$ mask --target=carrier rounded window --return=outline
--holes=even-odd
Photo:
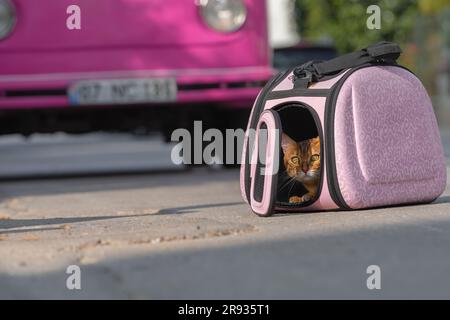
[[[282,137],[280,155],[280,169],[278,174],[277,201],[277,205],[283,207],[299,207],[308,206],[318,199],[321,190],[322,182],[322,157],[323,153],[322,132],[319,118],[315,111],[310,107],[306,105],[297,103],[285,104],[274,108],[277,112],[280,118],[282,127]]]

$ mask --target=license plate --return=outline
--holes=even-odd
[[[118,79],[116,80],[92,80],[80,81],[69,88],[68,93],[70,104],[75,105],[90,105],[113,104],[147,103],[150,102],[169,102],[176,101],[177,87],[175,79]]]

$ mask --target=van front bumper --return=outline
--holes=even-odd
[[[0,109],[32,109],[65,108],[70,107],[83,108],[91,106],[72,106],[68,96],[69,87],[80,81],[91,80],[103,80],[155,78],[172,78],[176,80],[177,86],[176,100],[171,104],[223,103],[231,107],[236,106],[251,107],[251,103],[267,80],[273,75],[273,70],[268,67],[240,67],[236,68],[194,69],[168,70],[117,71],[100,72],[66,73],[32,74],[8,75],[0,75]],[[156,103],[144,103],[149,106]]]

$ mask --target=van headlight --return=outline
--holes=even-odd
[[[207,25],[213,29],[220,32],[232,32],[238,30],[245,23],[247,16],[247,10],[246,6],[242,0],[198,0],[202,16]]]
[[[1,40],[7,37],[12,31],[14,27],[16,21],[16,17],[15,10],[12,3],[8,0],[0,0],[0,40]]]

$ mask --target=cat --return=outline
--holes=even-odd
[[[284,163],[288,176],[300,182],[308,192],[302,196],[293,196],[289,197],[289,203],[301,203],[309,201],[315,197],[318,190],[320,179],[321,160],[320,159],[320,139],[317,137],[299,142],[298,143],[284,133],[282,133],[282,148],[284,155]]]

